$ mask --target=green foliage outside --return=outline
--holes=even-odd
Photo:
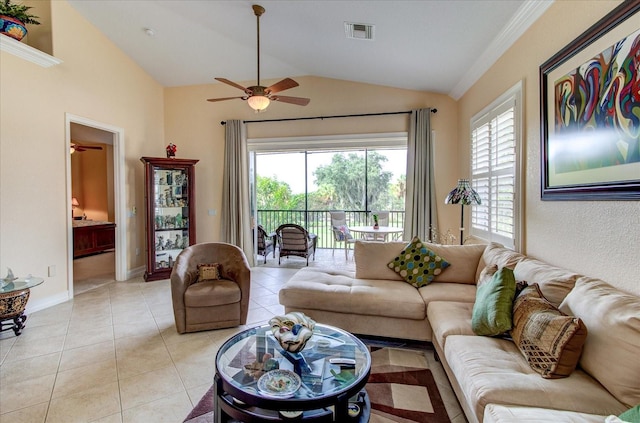
[[[354,153],[335,153],[330,164],[318,167],[313,173],[314,181],[318,188],[314,191],[308,193],[305,205],[305,193],[294,194],[288,183],[278,180],[277,176],[270,177],[257,175],[256,186],[257,210],[271,210],[260,214],[260,223],[269,231],[275,230],[282,223],[295,223],[305,227],[311,232],[319,235],[319,248],[330,248],[332,235],[326,210],[344,210],[365,213],[365,204],[368,204],[368,210],[386,210],[403,211],[406,189],[406,176],[402,175],[392,183],[393,173],[383,170],[383,165],[388,159],[382,154],[370,151],[366,165],[368,170],[367,180],[365,185],[365,155]],[[362,224],[367,221],[367,215],[361,214]],[[305,223],[305,210],[314,211],[306,214],[307,219]]]
[[[367,204],[369,210],[403,210],[406,187],[406,176],[402,175],[395,183],[391,184],[392,172],[383,170],[383,164],[388,159],[383,155],[376,152],[368,152],[367,169],[367,177],[365,182],[365,156],[354,153],[337,153],[333,155],[331,163],[317,168],[313,173],[318,190],[308,193],[306,209],[311,210],[345,210],[364,211]],[[275,177],[268,177],[257,175],[256,193],[257,206],[258,210],[305,210],[305,200],[304,193],[293,194],[290,187],[286,182],[280,181]]]

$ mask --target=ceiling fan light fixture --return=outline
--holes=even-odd
[[[270,102],[269,98],[265,96],[257,95],[255,95],[248,98],[247,101],[250,107],[257,112],[263,111],[264,110],[269,106]]]

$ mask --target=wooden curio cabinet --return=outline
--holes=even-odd
[[[141,161],[145,164],[146,235],[147,245],[147,256],[146,271],[144,275],[145,281],[149,281],[169,278],[177,255],[186,247],[195,243],[196,226],[195,217],[195,173],[194,168],[198,160],[141,157]]]

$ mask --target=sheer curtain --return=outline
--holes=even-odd
[[[244,122],[240,120],[227,120],[225,127],[225,150],[224,159],[223,192],[221,212],[221,222],[220,237],[222,241],[238,246],[244,251],[250,266],[254,266],[254,258],[249,200],[249,190],[248,153],[246,144],[246,130]]]
[[[430,239],[430,227],[437,227],[436,195],[435,188],[433,158],[433,151],[430,120],[431,114],[431,108],[414,110],[411,112],[407,148],[407,182],[406,189],[404,239],[411,240],[413,236],[417,236],[424,241]]]

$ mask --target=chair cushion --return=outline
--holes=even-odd
[[[522,352],[532,369],[538,372],[545,378],[553,378],[566,377],[573,372],[578,362],[587,334],[587,329],[579,318],[565,315],[557,309],[543,297],[537,284],[525,288],[515,301],[513,308],[513,322],[514,326],[511,334],[515,343]]]
[[[185,292],[184,297],[185,306],[190,307],[206,307],[230,304],[240,302],[241,298],[241,291],[238,285],[234,281],[221,279],[222,280],[213,280],[203,281],[189,286]]]

